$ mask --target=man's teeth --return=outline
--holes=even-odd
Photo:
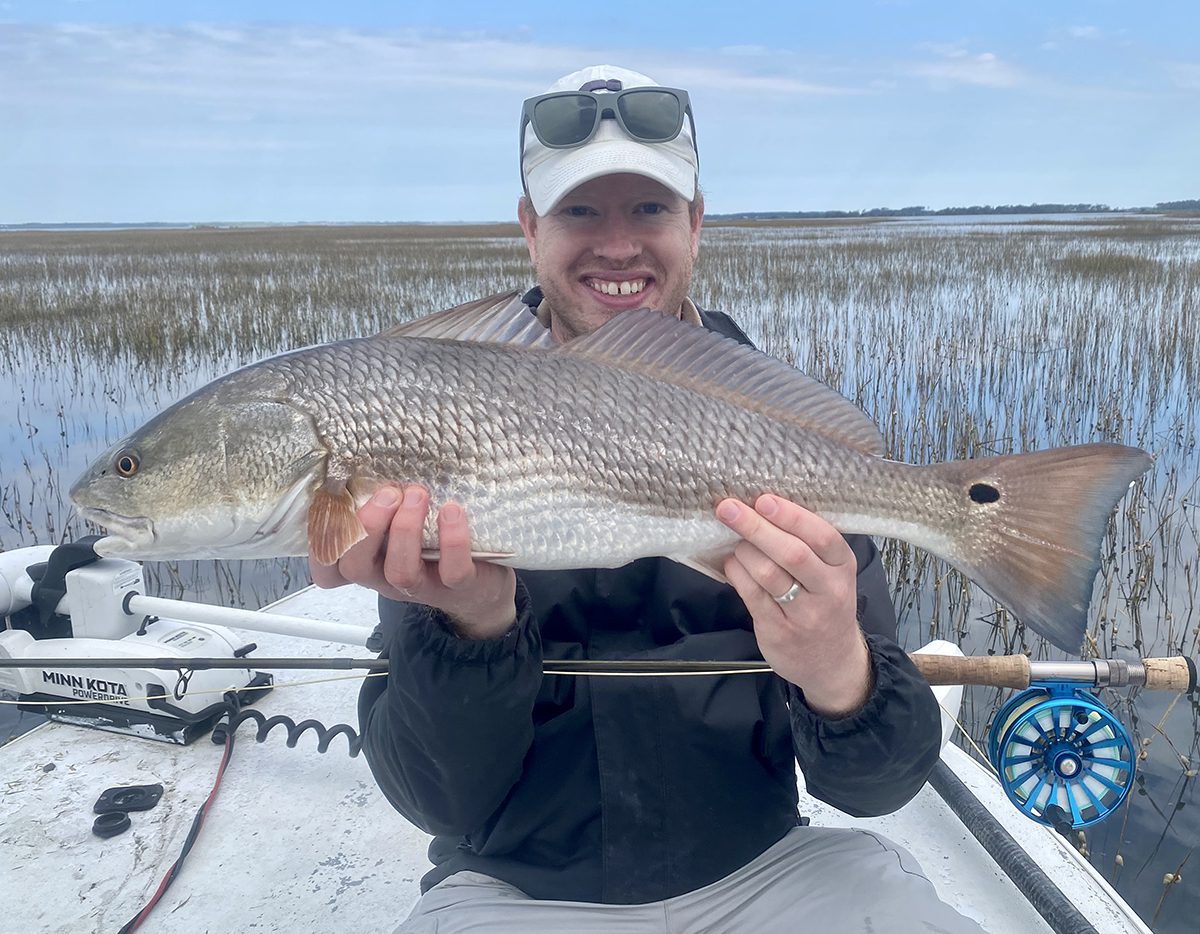
[[[619,282],[593,279],[588,280],[590,287],[597,291],[610,295],[627,295],[639,293],[645,288],[645,280],[641,279],[635,280],[627,280]]]

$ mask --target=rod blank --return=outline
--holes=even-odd
[[[957,656],[911,653],[910,658],[931,685],[962,684],[1022,689],[1037,681],[1064,681],[1099,687],[1135,687],[1191,694],[1197,689],[1197,669],[1194,660],[1183,656],[1129,661],[1114,659],[1049,662],[1029,660],[1026,656]],[[387,659],[346,657],[245,657],[241,658],[169,657],[145,658],[0,658],[0,668],[51,668],[70,669],[143,668],[161,670],[250,669],[350,670],[387,671]],[[761,661],[682,660],[556,659],[543,662],[543,670],[549,674],[672,675],[734,672],[766,673],[772,670]]]

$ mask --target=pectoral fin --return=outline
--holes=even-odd
[[[733,552],[733,545],[729,547],[689,556],[670,556],[676,561],[720,583],[729,583],[724,573],[724,564],[726,560]]]
[[[357,517],[354,498],[345,486],[331,490],[326,485],[317,490],[309,507],[307,527],[310,556],[319,563],[328,566],[334,565],[352,546],[366,537],[366,531]]]

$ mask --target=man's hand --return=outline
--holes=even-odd
[[[310,572],[317,587],[332,588],[355,582],[394,600],[421,603],[440,609],[451,617],[456,633],[463,638],[482,639],[498,637],[510,628],[515,618],[515,574],[511,568],[472,559],[468,522],[462,506],[452,502],[443,505],[437,516],[440,556],[439,561],[427,561],[421,558],[423,532],[430,504],[428,492],[415,484],[402,489],[384,486],[357,513],[368,535],[354,546],[333,566],[324,566],[310,558]]]
[[[740,595],[752,617],[756,638],[765,659],[780,676],[801,688],[811,709],[832,719],[853,713],[865,703],[872,688],[869,652],[856,619],[856,559],[848,543],[832,525],[797,504],[769,494],[758,497],[753,509],[734,499],[723,500],[717,507],[717,518],[744,538],[724,564],[725,575]],[[787,593],[794,583],[800,586],[798,596],[784,605],[774,599]]]

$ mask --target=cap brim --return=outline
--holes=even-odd
[[[586,146],[570,149],[542,150],[537,164],[526,169],[526,185],[535,210],[542,217],[555,207],[562,197],[581,184],[606,175],[628,173],[643,176],[659,182],[689,203],[694,199],[696,168],[677,151],[672,152],[672,144],[645,144],[626,138],[605,140],[595,139]]]

